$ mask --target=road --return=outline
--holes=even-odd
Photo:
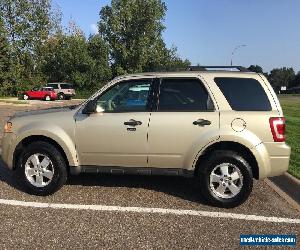
[[[178,177],[122,176],[96,175],[87,174],[71,177],[66,185],[58,192],[51,196],[45,197],[38,197],[25,194],[10,173],[2,164],[0,170],[0,243],[1,249],[22,248],[44,248],[55,249],[59,248],[114,249],[122,249],[126,248],[135,249],[210,249],[239,248],[239,234],[297,234],[299,243],[300,223],[299,225],[300,214],[281,198],[263,181],[255,181],[253,192],[248,200],[242,206],[232,209],[225,209],[213,207],[206,204],[196,188],[192,180]],[[6,105],[0,105],[0,126],[12,114],[18,110],[34,109],[56,104],[35,103],[30,106]],[[287,219],[298,219],[297,223]],[[279,218],[286,218],[281,223]]]

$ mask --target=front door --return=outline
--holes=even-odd
[[[40,90],[38,87],[33,88],[30,92],[30,98],[36,99],[34,98],[39,98],[39,94]]]
[[[90,166],[107,166],[138,167],[147,167],[147,136],[149,119],[150,115],[149,96],[152,79],[138,79],[125,81],[118,83],[101,94],[96,98],[97,102],[97,112],[88,116],[79,112],[76,118],[76,129],[75,133],[77,150],[79,159],[81,165]]]
[[[213,103],[203,83],[197,78],[166,78],[160,80],[158,91],[158,97],[156,111],[152,111],[149,129],[149,153],[148,166],[156,168],[187,168],[192,156],[192,152],[205,142],[206,138],[219,131],[219,112],[215,111]]]

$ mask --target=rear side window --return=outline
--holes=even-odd
[[[60,84],[61,89],[73,89],[73,86],[70,84]]]
[[[47,84],[48,87],[52,87],[54,89],[58,89],[58,84]]]
[[[45,91],[53,91],[53,88],[51,87],[43,87],[42,90]]]
[[[158,106],[158,111],[202,111],[213,110],[213,106],[208,94],[206,90],[202,84],[199,80],[195,79],[181,78],[183,79],[163,79],[160,86],[160,90]]]
[[[236,78],[222,77],[218,77],[214,79],[217,85],[220,89],[227,100],[232,109],[238,111],[271,111],[271,106],[269,100],[264,90],[258,81],[254,79],[250,78]]]

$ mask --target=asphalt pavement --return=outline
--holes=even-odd
[[[60,248],[89,249],[188,249],[235,249],[240,248],[239,243],[240,234],[297,234],[299,247],[300,223],[299,225],[300,214],[275,192],[263,181],[255,181],[252,194],[244,204],[234,209],[225,209],[209,206],[200,195],[192,180],[179,177],[139,176],[119,176],[83,174],[78,176],[72,176],[64,187],[52,196],[44,197],[31,196],[25,193],[10,173],[0,164],[0,249],[23,249],[28,248],[35,249],[39,248],[56,249]],[[4,121],[17,110],[36,109],[51,105],[56,105],[56,103],[47,104],[41,103],[27,106],[0,104],[0,125],[2,130]],[[298,219],[297,223],[288,221],[288,219]],[[278,222],[280,218],[286,218],[286,221]],[[68,103],[58,104],[67,105]]]

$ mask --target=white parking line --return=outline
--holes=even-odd
[[[296,219],[275,217],[271,217],[252,215],[221,212],[215,212],[192,210],[169,209],[157,208],[135,207],[109,206],[99,205],[66,204],[52,203],[30,202],[20,201],[16,200],[12,200],[0,199],[0,204],[5,205],[19,206],[23,207],[40,208],[62,209],[83,210],[103,211],[112,212],[127,212],[138,213],[161,214],[186,215],[204,217],[217,218],[234,219],[252,221],[257,221],[277,223],[300,224],[300,219]]]

